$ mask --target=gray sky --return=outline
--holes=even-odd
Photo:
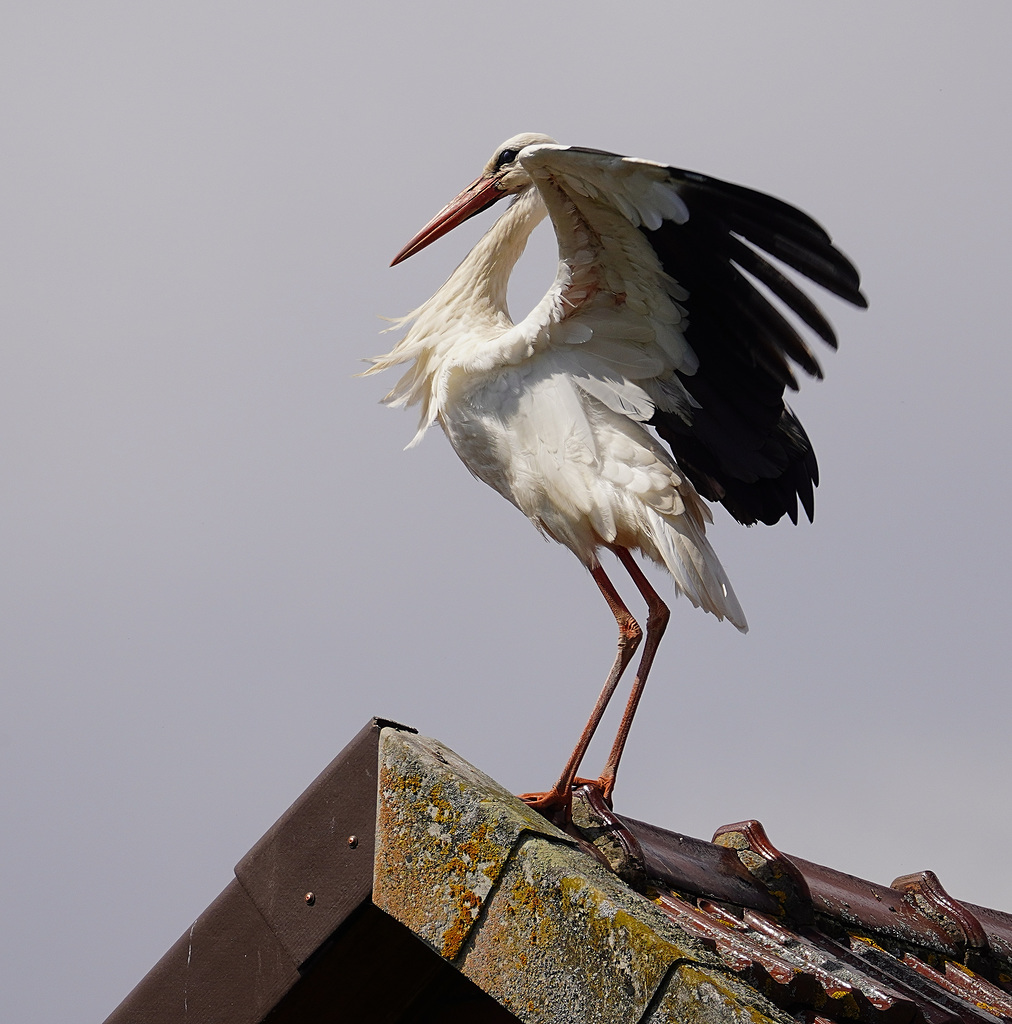
[[[321,3],[8,4],[0,37],[2,183],[0,429],[0,669],[1,981],[6,1017],[22,1022],[102,1019],[229,881],[233,865],[373,713],[396,718],[442,740],[516,792],[553,782],[612,660],[614,625],[590,578],[567,550],[543,544],[521,515],[463,471],[438,431],[408,453],[416,416],[376,404],[395,379],[353,380],[360,358],[387,349],[376,314],[399,315],[429,296],[491,220],[482,216],[392,271],[388,259],[514,133],[528,130],[711,173],[779,195],[816,216],[861,268],[872,309],[862,314],[825,295],[842,344],[793,402],[815,443],[823,474],[814,526],[743,529],[719,512],[711,536],[751,622],[747,637],[678,601],[615,792],[619,811],[701,837],[741,817],[759,817],[781,849],[879,881],[931,867],[954,896],[1011,910],[1009,785],[1009,406],[1010,156],[1007,4],[912,3],[347,4]],[[553,278],[552,239],[544,232],[521,267],[515,299],[520,316]]]

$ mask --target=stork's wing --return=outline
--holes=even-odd
[[[760,249],[849,302],[864,307],[857,271],[814,220],[786,203],[753,190],[691,172],[593,150],[544,145],[526,148],[520,157],[544,197],[559,239],[560,258],[572,268],[570,289],[562,295],[570,319],[611,306],[613,313],[673,326],[692,350],[669,360],[671,382],[661,377],[646,388],[655,404],[651,422],[701,494],[722,503],[740,523],[775,523],[786,513],[796,523],[798,498],[811,520],[819,469],[807,434],[783,400],[784,388],[798,389],[791,363],[820,378],[822,373],[803,336],[805,328],[836,348],[834,330],[812,301],[790,278],[762,255]],[[795,326],[757,286],[762,285],[801,323]],[[665,402],[664,395],[684,388],[692,400]],[[664,350],[675,351],[669,338]]]

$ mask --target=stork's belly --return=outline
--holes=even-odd
[[[684,484],[670,459],[642,425],[610,412],[562,373],[538,379],[503,376],[444,405],[440,419],[450,442],[470,471],[518,507],[537,527],[570,548],[589,566],[596,562],[595,550],[603,543],[642,549],[653,556],[657,516],[679,515],[685,509],[677,489]]]

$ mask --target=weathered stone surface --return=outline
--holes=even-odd
[[[380,738],[376,849],[373,902],[407,926],[448,960],[456,957],[519,837],[525,833],[540,833],[568,845],[571,840],[525,804],[435,739],[385,728]]]
[[[796,1020],[774,1006],[738,980],[703,971],[690,964],[680,964],[670,977],[652,1012],[641,1024],[740,1024],[796,1024]]]
[[[673,963],[687,956],[708,958],[707,953],[672,925],[656,906],[629,889],[589,857],[537,836],[524,840],[506,866],[492,900],[457,964],[463,972],[522,1020],[544,1022],[624,1022],[640,1020]]]
[[[713,948],[679,928],[658,906],[630,888],[524,804],[437,741],[389,729],[381,736],[374,903],[403,923],[523,1021],[541,1024],[623,1024],[630,1021],[757,1024],[788,1019],[728,972]]]

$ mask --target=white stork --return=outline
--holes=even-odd
[[[711,511],[701,498],[721,502],[741,524],[775,523],[786,513],[796,524],[798,499],[811,520],[819,471],[809,438],[782,398],[785,388],[798,389],[791,362],[818,378],[822,370],[797,329],[755,284],[760,284],[815,334],[835,348],[834,330],[810,299],[758,249],[857,306],[866,306],[856,270],[814,220],[784,202],[740,186],[646,160],[559,144],[544,134],[515,135],[497,149],[479,177],[433,218],[392,261],[396,264],[507,195],[514,200],[434,296],[398,323],[409,328],[390,354],[374,359],[368,374],[405,362],[413,365],[384,400],[390,405],[421,405],[421,423],[412,445],[437,420],[466,468],[521,510],[542,533],[570,548],[590,571],[619,625],[618,651],[610,674],[579,742],[552,791],[527,797],[536,807],[565,819],[579,762],[643,634],[598,561],[602,547],[615,553],[647,603],[646,641],[625,714],[598,786],[609,801],[627,734],[670,612],[630,554],[636,550],[665,568],[690,602],[746,631],[746,619],[723,569],[704,534]],[[559,262],[555,283],[527,317],[515,324],[507,311],[507,283],[532,231],[547,213],[558,238]]]

